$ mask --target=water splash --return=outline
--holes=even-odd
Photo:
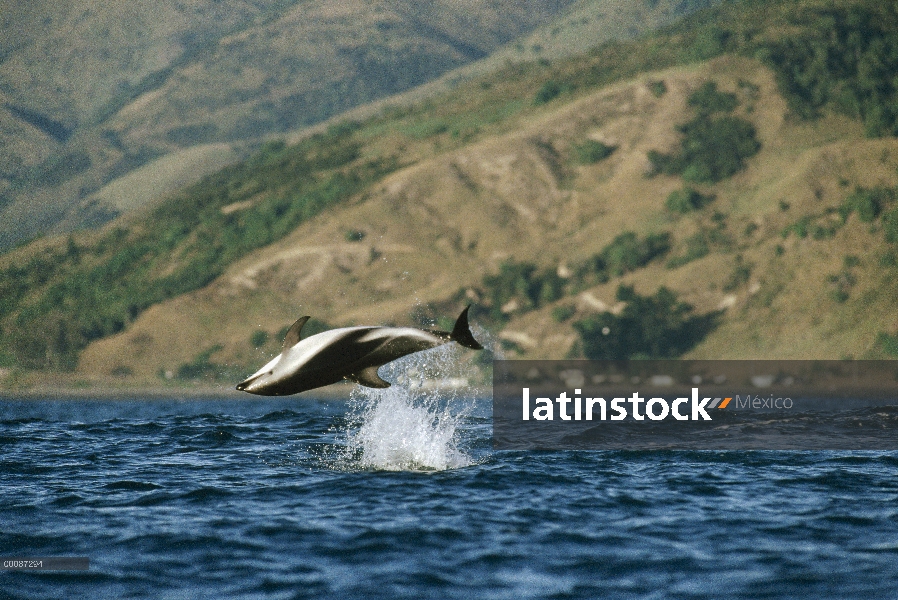
[[[389,470],[441,470],[464,467],[473,464],[473,460],[459,446],[457,433],[465,411],[453,413],[447,403],[435,391],[418,397],[404,386],[396,385],[386,390],[377,390],[360,415],[361,426],[348,437],[348,448],[358,459],[358,465],[363,468]]]
[[[469,379],[474,370],[461,348],[453,343],[410,355],[379,368],[380,376],[393,384],[390,388],[378,389],[356,386],[350,394],[350,410],[337,433],[346,443],[327,462],[333,467],[342,470],[368,469],[385,470],[441,470],[465,467],[476,463],[465,448],[463,425],[473,409],[475,391]]]

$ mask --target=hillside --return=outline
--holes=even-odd
[[[42,233],[66,232],[111,218],[132,202],[108,201],[109,185],[139,168],[191,147],[194,155],[205,151],[204,169],[192,169],[195,180],[213,171],[225,143],[230,153],[244,157],[267,136],[297,130],[355,107],[445,76],[433,85],[416,91],[412,98],[444,91],[459,81],[495,70],[508,62],[529,60],[545,46],[547,57],[580,52],[603,41],[631,37],[712,2],[660,0],[517,2],[498,7],[482,0],[417,4],[401,0],[333,3],[286,0],[226,3],[198,0],[178,4],[163,0],[97,8],[81,0],[58,3],[13,5],[0,9],[0,37],[10,43],[0,50],[0,141],[8,151],[0,159],[0,250]],[[168,189],[180,179],[166,180],[166,168],[153,167],[156,188]],[[456,68],[476,62],[471,72]],[[518,37],[536,29],[534,39]]]
[[[350,107],[418,85],[450,69],[482,57],[564,9],[569,2],[514,2],[497,10],[487,1],[414,3],[403,0],[334,3],[279,0],[222,3],[205,0],[177,3],[162,1],[103,5],[81,0],[52,3],[5,3],[0,12],[0,37],[7,42],[0,53],[0,141],[8,151],[0,163],[0,205],[13,205],[1,215],[0,248],[51,226],[70,207],[112,179],[159,156],[196,144],[241,142],[319,122]]]
[[[802,2],[768,11],[756,3],[722,7],[642,42],[606,45],[586,56],[508,68],[498,75],[473,81],[438,99],[331,129],[294,147],[270,144],[252,162],[227,169],[149,213],[94,233],[41,242],[3,257],[3,334],[7,365],[76,369],[77,377],[149,382],[203,376],[227,382],[275,352],[281,329],[303,313],[332,325],[367,322],[423,323],[453,315],[464,303],[475,302],[474,315],[508,356],[554,358],[576,355],[804,358],[883,357],[898,351],[895,311],[898,231],[898,139],[884,134],[892,122],[866,93],[864,48],[894,47],[894,11],[866,2],[845,2],[839,10]],[[810,77],[815,44],[832,52],[863,18],[883,25],[858,41],[857,63]],[[813,93],[833,80],[841,96]],[[796,75],[786,79],[782,56]],[[827,35],[825,23],[846,36]]]

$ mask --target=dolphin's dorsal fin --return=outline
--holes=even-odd
[[[356,373],[345,376],[346,379],[367,387],[378,388],[385,388],[390,387],[391,384],[380,378],[377,371],[378,367],[376,365],[362,370]]]
[[[283,346],[283,350],[286,350],[297,344],[301,339],[301,331],[305,323],[309,320],[310,316],[303,316],[296,321],[289,329],[284,339]]]

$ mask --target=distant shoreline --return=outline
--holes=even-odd
[[[28,389],[16,390],[0,389],[0,401],[33,400],[157,400],[187,399],[196,400],[206,399],[258,401],[269,397],[251,395],[237,391],[232,388],[196,387],[173,388],[169,387],[93,387],[71,388],[33,387]],[[296,396],[296,400],[328,400],[348,397],[348,389],[339,388],[332,390],[322,389],[313,396]]]
[[[92,386],[82,387],[66,387],[36,386],[18,390],[0,388],[0,403],[7,401],[38,400],[176,400],[215,400],[260,401],[279,398],[289,398],[300,402],[309,400],[313,401],[347,399],[354,386],[348,385],[335,385],[292,396],[260,396],[239,392],[231,387],[128,387]],[[491,397],[493,391],[487,387],[474,387],[468,395],[478,398]]]

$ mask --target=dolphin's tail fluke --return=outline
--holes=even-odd
[[[476,341],[470,329],[468,321],[468,313],[470,305],[463,310],[458,318],[450,335],[449,339],[458,343],[465,347],[477,350],[483,349],[482,345]]]

